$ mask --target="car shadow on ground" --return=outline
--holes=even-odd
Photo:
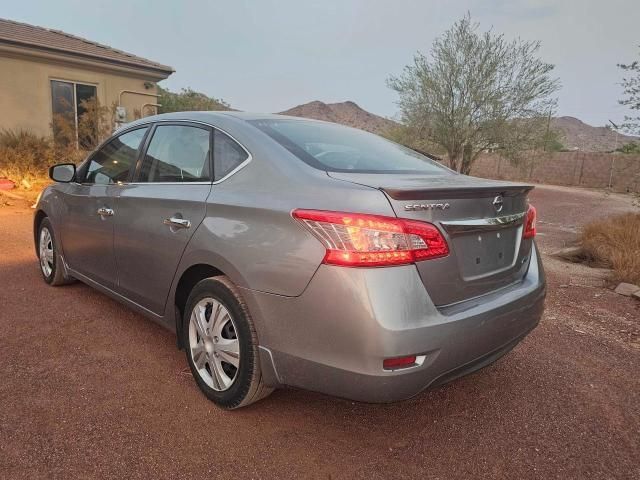
[[[68,356],[62,347],[75,351],[85,349],[87,356],[81,364],[67,364],[66,369],[76,370],[79,375],[89,375],[93,367],[90,361],[93,355],[98,363],[105,356],[121,355],[128,360],[132,375],[141,362],[157,363],[154,357],[166,360],[161,364],[169,368],[180,387],[197,394],[197,402],[209,406],[208,400],[196,389],[182,351],[177,350],[174,334],[144,316],[135,313],[111,298],[80,282],[58,287],[48,286],[42,281],[35,256],[31,262],[3,263],[3,277],[9,281],[3,295],[12,298],[0,314],[5,328],[16,313],[33,320],[16,325],[8,338],[11,346],[13,340],[19,338],[21,342],[35,341],[37,345],[45,340],[55,343],[48,353],[54,362],[58,356],[66,360]],[[331,405],[331,415],[336,419],[350,418],[357,422],[359,417],[364,416],[378,425],[391,416],[396,420],[413,417],[416,411],[433,411],[435,420],[460,413],[459,407],[466,409],[465,402],[456,401],[463,396],[476,407],[480,409],[489,397],[486,389],[499,388],[503,392],[518,388],[518,383],[505,372],[500,372],[516,353],[512,352],[497,362],[473,374],[446,385],[423,391],[411,399],[387,404],[372,404],[357,402],[293,388],[277,389],[268,399],[232,414],[239,417],[259,415],[265,410],[278,409],[290,413],[303,405],[307,415],[314,410],[321,412],[323,424],[328,422],[326,407]],[[21,293],[27,291],[26,284],[33,285],[29,288],[34,300],[26,303]],[[86,332],[91,330],[92,344],[88,350]],[[36,316],[46,317],[46,327],[41,326],[43,319]],[[500,385],[496,385],[496,373],[500,380]],[[145,351],[145,357],[141,358],[140,351]],[[106,387],[103,394],[108,395]]]

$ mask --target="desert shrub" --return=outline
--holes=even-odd
[[[99,144],[110,136],[114,129],[116,104],[109,106],[101,105],[97,98],[93,97],[91,99],[82,101],[80,105],[83,112],[80,116],[78,122],[78,133],[79,145],[82,150],[91,150],[97,147]]]
[[[640,143],[634,142],[630,142],[625,144],[621,147],[615,151],[623,153],[628,154],[640,154]]]
[[[627,213],[587,224],[580,233],[581,259],[592,266],[613,269],[613,280],[620,282],[626,282],[640,284],[640,213]]]
[[[40,136],[25,130],[6,130],[0,130],[0,177],[9,178],[21,188],[27,190],[31,189],[36,185],[40,185],[48,181],[48,168],[55,163],[69,162],[78,163],[86,156],[86,152],[78,150],[74,147],[66,147],[56,146],[50,138]]]
[[[210,97],[203,93],[194,91],[190,88],[184,88],[179,92],[172,92],[159,86],[158,87],[159,98],[158,101],[161,105],[159,109],[158,113],[163,113],[185,111],[210,111],[231,110],[230,105],[221,99]]]
[[[80,105],[82,113],[78,119],[77,132],[73,111],[69,113],[58,113],[53,116],[51,125],[53,137],[42,137],[26,130],[0,130],[0,177],[9,178],[21,188],[28,190],[48,183],[48,168],[57,163],[79,163],[87,156],[88,152],[96,147],[113,132],[115,105],[110,107],[101,105],[95,97],[88,100],[83,100]]]
[[[0,177],[7,177],[24,188],[29,188],[33,182],[46,175],[46,170],[55,160],[54,150],[50,140],[27,131],[21,130],[0,130]]]
[[[101,105],[96,96],[86,100],[82,100],[80,104],[81,113],[78,118],[77,131],[73,112],[59,113],[54,114],[51,125],[56,147],[63,148],[77,147],[83,150],[91,150],[96,147],[112,133],[115,125],[114,121],[116,105],[108,106]]]

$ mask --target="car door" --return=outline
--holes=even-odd
[[[117,291],[146,309],[158,315],[163,315],[169,290],[180,259],[189,240],[205,216],[206,202],[212,183],[212,164],[211,160],[212,130],[206,126],[184,122],[163,122],[155,125],[150,133],[133,182],[122,187],[118,192],[118,215],[116,219],[114,243],[118,275]]]
[[[135,168],[139,152],[148,127],[144,127],[127,131],[106,143],[89,158],[78,171],[78,183],[73,183],[61,194],[65,210],[62,219],[61,235],[65,260],[73,270],[111,289],[115,287],[117,276],[113,246],[114,219],[117,214],[116,193],[123,183],[128,181]]]

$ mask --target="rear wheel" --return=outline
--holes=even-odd
[[[65,276],[61,258],[58,252],[58,248],[56,244],[53,228],[48,218],[44,218],[40,224],[38,232],[38,255],[41,272],[46,283],[53,286],[57,286],[73,282],[73,279]]]
[[[234,409],[248,405],[267,396],[273,390],[264,385],[260,367],[257,337],[251,316],[237,288],[224,275],[203,280],[196,285],[190,295],[184,313],[182,334],[188,363],[198,386],[209,399],[223,408]]]

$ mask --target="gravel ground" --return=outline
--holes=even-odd
[[[183,353],[176,350],[173,335],[82,284],[53,289],[42,282],[32,247],[30,210],[20,206],[0,207],[0,366],[0,479],[66,478],[443,478],[640,478],[640,302],[618,296],[603,286],[602,272],[563,263],[545,255],[549,286],[547,309],[541,325],[511,353],[484,370],[404,402],[388,405],[361,404],[298,390],[281,390],[254,406],[232,413],[219,410],[199,393],[188,372]],[[546,254],[573,240],[577,226],[588,220],[633,208],[629,197],[558,187],[540,187],[531,195],[541,218],[539,243]]]

